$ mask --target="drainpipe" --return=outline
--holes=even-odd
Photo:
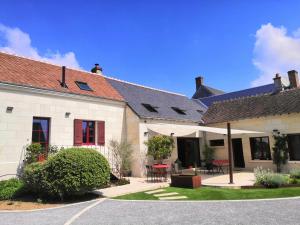
[[[227,130],[228,146],[228,151],[229,167],[229,180],[230,180],[229,184],[233,184],[233,175],[232,158],[232,148],[231,131],[231,126],[229,122],[227,124]]]

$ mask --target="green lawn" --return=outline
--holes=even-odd
[[[178,195],[183,195],[189,198],[185,200],[226,200],[249,199],[253,199],[274,198],[291,197],[300,196],[300,187],[279,188],[275,189],[227,189],[223,188],[203,187],[196,189],[189,189],[181,188],[169,187],[165,188],[165,192],[176,192],[180,194]],[[159,199],[150,194],[147,194],[143,192],[138,192],[140,193],[136,193],[120,196],[114,199],[133,200],[156,200]]]

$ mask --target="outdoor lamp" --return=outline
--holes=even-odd
[[[71,113],[70,112],[66,112],[65,115],[66,118],[70,118],[69,117]]]
[[[12,113],[14,107],[11,106],[7,106],[6,111],[8,113]]]

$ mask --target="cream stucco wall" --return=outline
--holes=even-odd
[[[26,145],[31,143],[32,133],[32,125],[33,117],[50,117],[50,144],[60,146],[73,146],[73,137],[74,131],[73,129],[74,119],[99,120],[105,121],[105,133],[106,145],[98,149],[108,153],[107,146],[110,139],[123,140],[125,133],[124,112],[126,103],[122,102],[87,97],[68,95],[39,91],[17,87],[2,87],[1,85],[0,90],[0,175],[11,174],[16,174],[18,168],[22,162]],[[5,109],[9,106],[13,107],[12,113],[7,113]],[[64,117],[66,112],[71,112],[69,118]]]
[[[232,135],[232,138],[242,138],[243,147],[243,151],[246,169],[252,170],[258,166],[263,166],[261,167],[267,168],[276,169],[271,160],[251,160],[251,155],[250,142],[249,137],[257,137],[268,136],[269,138],[271,154],[274,143],[272,136],[273,129],[278,129],[281,133],[286,134],[300,133],[300,114],[296,113],[293,114],[289,114],[257,118],[241,120],[237,121],[231,121],[231,129],[241,129],[259,131],[264,132],[264,134],[238,135]],[[227,148],[228,144],[226,135],[218,135],[210,133],[207,133],[206,136],[209,144],[209,140],[216,139],[225,139],[225,147],[216,147],[216,159],[227,159]],[[289,161],[287,165],[283,169],[288,170],[291,168],[300,167],[300,161]],[[209,126],[220,127],[226,128],[226,123],[218,123],[214,124],[210,124]]]
[[[145,119],[139,118],[128,106],[126,109],[127,137],[127,140],[132,144],[133,148],[133,159],[132,168],[133,176],[141,177],[145,175],[145,165],[151,163],[151,158],[147,157],[147,146],[144,144],[148,139],[150,137],[158,134],[148,130],[147,127],[148,124],[164,124],[168,126],[173,125],[175,130],[177,125],[198,125],[195,123],[166,120]],[[174,137],[174,144],[175,142],[174,150],[169,160],[168,161],[169,163],[173,162],[177,159],[178,155],[177,150],[177,144],[176,137]],[[198,132],[187,137],[197,137],[202,138],[202,133]]]

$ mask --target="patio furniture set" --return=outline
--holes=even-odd
[[[151,165],[146,165],[147,179],[147,181],[156,182],[162,181],[166,181],[167,179],[168,173],[171,173],[171,171],[167,170],[171,167],[167,164],[155,164]]]
[[[165,164],[160,164],[146,165],[147,179],[147,181],[154,182],[159,182],[166,181],[168,176],[168,175],[177,174],[182,174],[184,169],[180,167],[176,169],[176,165],[172,163],[171,165]],[[213,174],[220,173],[224,174],[226,169],[226,172],[228,172],[229,165],[229,161],[227,160],[213,160],[211,166],[207,167],[205,166],[200,168],[199,170],[197,169],[201,173]]]

